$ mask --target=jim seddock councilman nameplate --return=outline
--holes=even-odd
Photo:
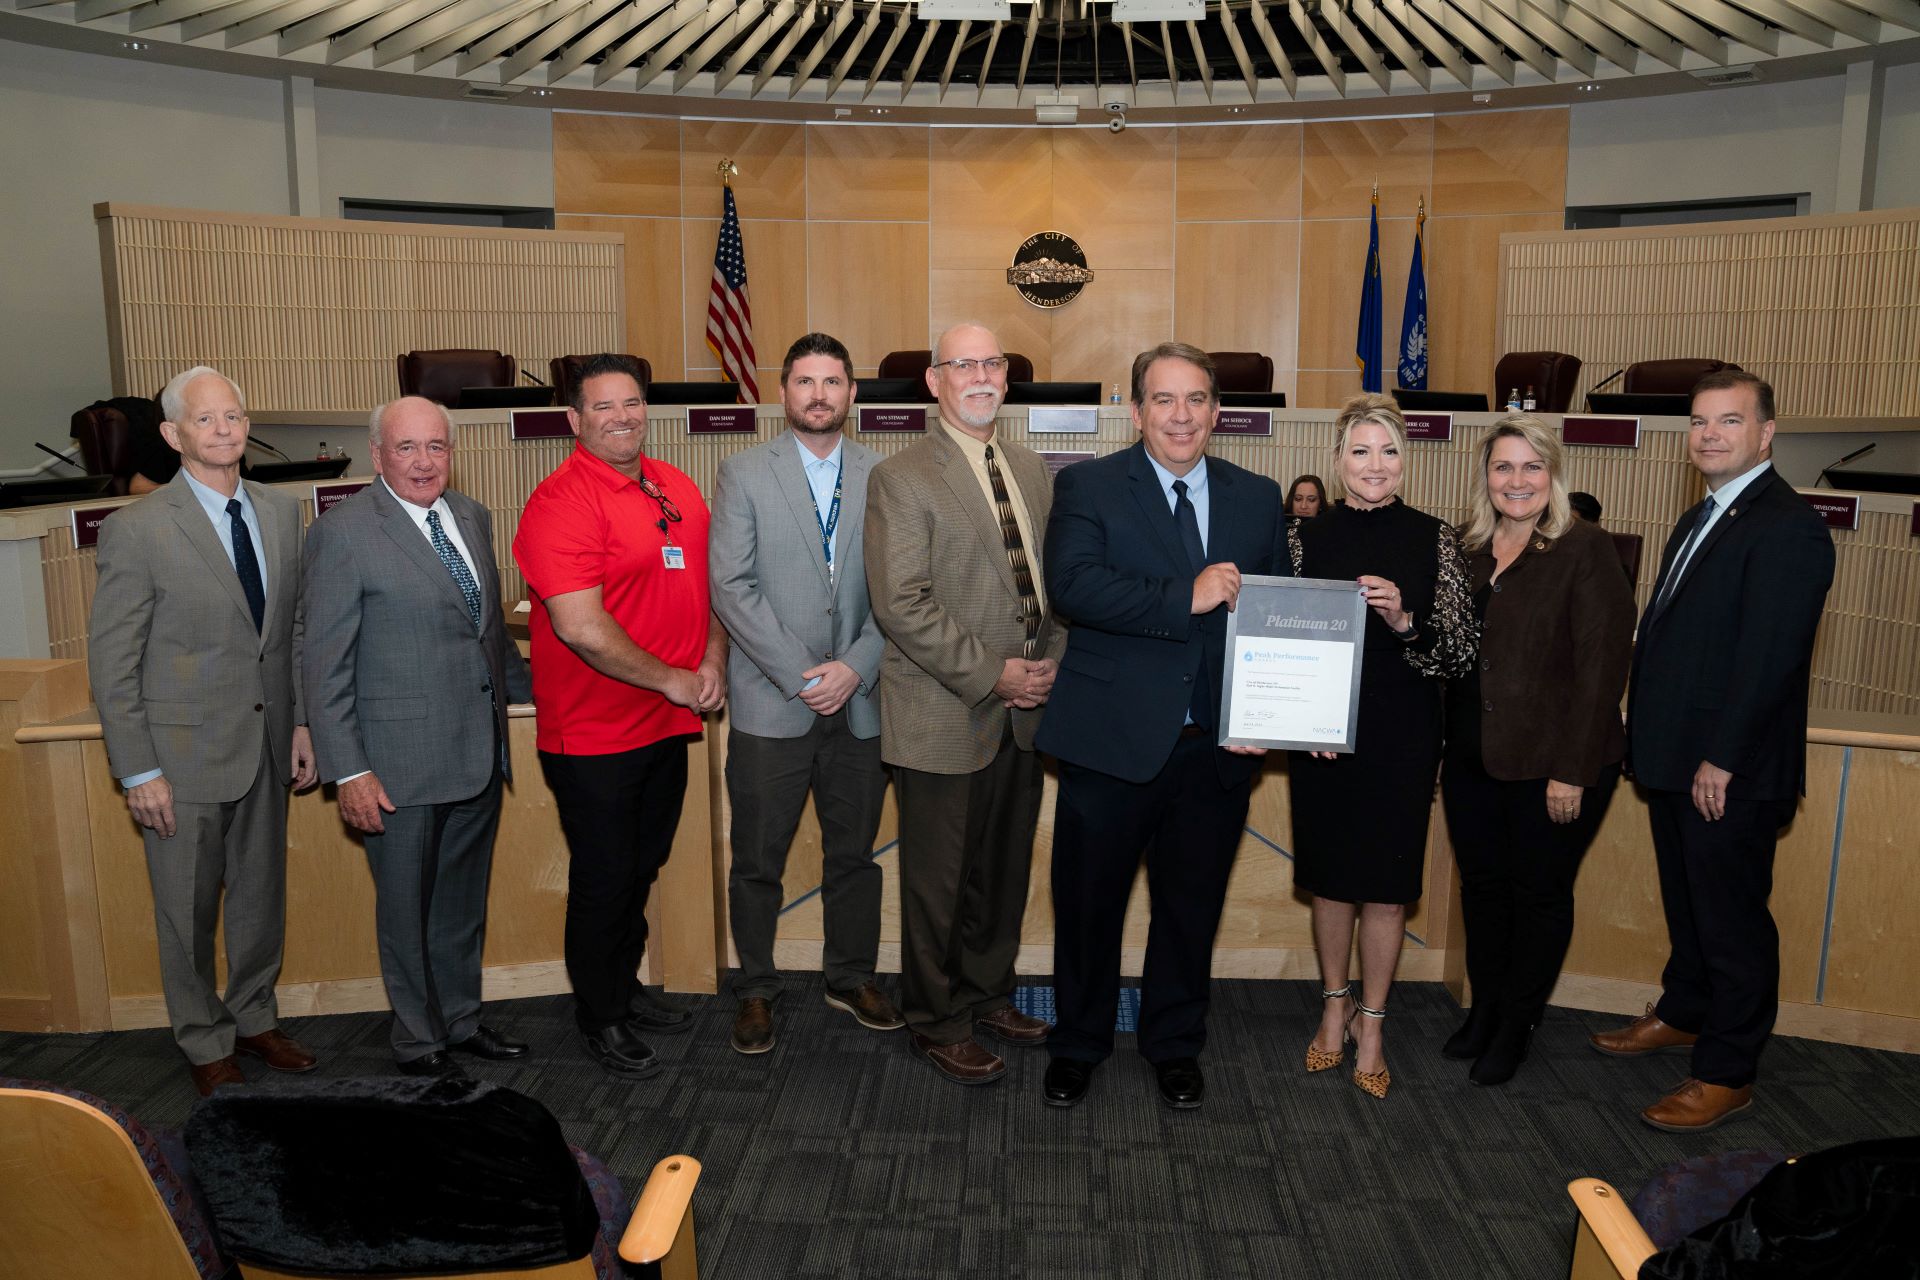
[[[1366,605],[1356,581],[1244,575],[1236,607],[1228,616],[1219,744],[1346,753],[1355,751]]]

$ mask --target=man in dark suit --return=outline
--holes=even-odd
[[[1127,902],[1144,849],[1152,910],[1138,1036],[1138,1049],[1154,1066],[1162,1100],[1177,1109],[1200,1106],[1205,1086],[1197,1058],[1204,1044],[1212,944],[1262,751],[1216,747],[1227,617],[1237,600],[1242,574],[1278,574],[1283,530],[1281,492],[1273,481],[1204,454],[1219,406],[1212,359],[1193,346],[1165,343],[1136,357],[1132,373],[1133,420],[1142,438],[1126,451],[1060,472],[1045,544],[1048,593],[1072,629],[1036,744],[1061,766],[1052,864],[1057,1022],[1043,1089],[1048,1105],[1073,1106],[1086,1095],[1095,1066],[1111,1054],[1118,998],[1120,941]]]
[[[522,1057],[527,1049],[481,1024],[481,962],[491,861],[504,781],[511,779],[505,707],[531,698],[527,664],[505,634],[489,511],[448,486],[453,450],[453,427],[443,407],[409,396],[374,410],[368,435],[377,480],[315,520],[306,544],[304,691],[321,777],[337,783],[342,818],[363,835],[377,894],[377,933],[384,984],[393,1015],[390,1041],[401,1072],[411,1075],[459,1075],[448,1049],[496,1060]]]
[[[284,947],[287,786],[308,787],[314,779],[313,753],[297,693],[302,534],[298,504],[289,496],[239,477],[249,424],[241,390],[213,368],[197,366],[173,378],[162,393],[162,433],[182,462],[172,482],[112,515],[101,527],[89,641],[89,673],[111,764],[142,833],[152,888],[162,980],[171,1027],[200,1093],[245,1081],[233,1054],[256,1056],[278,1071],[305,1072],[317,1065],[313,1055],[279,1030],[275,986]],[[215,983],[215,926],[223,917],[229,974],[223,997]]]
[[[1659,1003],[1626,1027],[1591,1037],[1594,1048],[1617,1057],[1690,1047],[1691,1077],[1641,1113],[1648,1125],[1674,1132],[1703,1131],[1750,1107],[1759,1056],[1777,1015],[1778,935],[1768,908],[1777,832],[1791,820],[1805,785],[1805,738],[1812,647],[1835,564],[1826,525],[1769,463],[1774,413],[1772,387],[1750,373],[1729,369],[1708,375],[1693,391],[1688,453],[1709,484],[1708,498],[1682,518],[1667,545],[1653,598],[1640,624],[1628,699],[1629,766],[1647,795],[1671,950]]]

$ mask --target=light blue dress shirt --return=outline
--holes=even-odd
[[[1176,475],[1164,467],[1148,452],[1146,456],[1155,473],[1167,502],[1170,513],[1177,510],[1177,497],[1172,488],[1174,481],[1184,479],[1187,486],[1187,497],[1194,507],[1203,549],[1207,547],[1209,535],[1210,501],[1207,472],[1207,461],[1204,454],[1184,477]]]
[[[1677,562],[1668,579],[1677,584],[1694,555],[1722,516],[1751,484],[1772,465],[1769,459],[1724,484],[1709,494],[1713,501],[1707,520],[1689,540],[1683,558]]]
[[[830,510],[836,481],[839,475],[844,449],[844,439],[838,440],[827,458],[816,458],[796,434],[797,452],[803,463],[804,473],[815,503],[818,522],[815,531],[816,537]],[[835,554],[831,561],[837,562],[838,544],[837,526],[830,543]],[[830,563],[830,568],[837,572],[836,563]],[[843,497],[842,511],[844,515],[845,505]]]

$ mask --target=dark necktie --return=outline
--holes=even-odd
[[[257,634],[262,630],[265,604],[264,589],[256,552],[242,513],[242,505],[237,497],[227,500],[226,511],[231,521],[231,534],[235,568],[250,609]]]
[[[1655,610],[1664,608],[1688,565],[1690,557],[1697,548],[1697,544],[1714,510],[1714,497],[1710,494],[1689,513],[1691,517],[1691,528],[1669,568],[1666,580],[1661,585],[1655,600]]]
[[[1176,479],[1171,486],[1175,495],[1175,516],[1180,532],[1182,542],[1188,557],[1193,574],[1197,577],[1206,567],[1206,552],[1198,525],[1196,508],[1188,496],[1188,487],[1184,479]]]
[[[477,583],[469,567],[443,530],[438,511],[428,510],[427,523],[431,544],[442,562],[449,571],[465,602],[476,631],[482,630],[481,599]]]
[[[985,451],[985,461],[1003,540],[1019,594],[1021,617],[1025,630],[1023,656],[1031,659],[1035,652],[1040,613],[1031,570],[1010,496],[1003,477],[995,461],[993,448],[990,444]]]

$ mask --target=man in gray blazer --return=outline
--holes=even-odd
[[[197,365],[172,379],[162,393],[162,433],[183,463],[172,482],[110,516],[101,526],[89,640],[89,673],[111,764],[142,833],[154,899],[162,981],[172,1030],[203,1097],[219,1085],[244,1083],[235,1050],[287,1072],[313,1070],[315,1057],[279,1029],[274,985],[283,957],[287,786],[306,787],[315,779],[313,755],[293,676],[300,648],[301,517],[293,498],[239,478],[249,425],[240,388],[211,368]],[[224,998],[217,991],[213,949],[223,890],[228,977]]]
[[[897,1030],[905,1023],[874,982],[883,876],[872,855],[887,780],[880,756],[877,680],[884,642],[870,613],[862,549],[867,475],[879,456],[842,435],[856,392],[849,353],[841,341],[812,332],[791,344],[780,379],[790,432],[723,460],[719,470],[709,543],[713,607],[745,661],[735,661],[729,671],[730,727],[726,770],[731,809],[730,919],[740,965],[732,1046],[741,1053],[761,1053],[773,1047],[772,1001],[780,991],[772,950],[787,856],[810,788],[822,830],[826,1001],[874,1031]]]
[[[321,777],[337,783],[342,816],[364,839],[377,893],[377,931],[383,980],[393,1013],[390,1044],[404,1074],[461,1076],[449,1049],[493,1060],[521,1058],[528,1050],[481,1023],[481,965],[490,868],[504,781],[511,780],[505,708],[532,697],[527,664],[505,633],[489,512],[479,502],[448,488],[454,429],[443,407],[410,396],[373,410],[368,437],[377,480],[315,521],[307,541],[303,686]]]

